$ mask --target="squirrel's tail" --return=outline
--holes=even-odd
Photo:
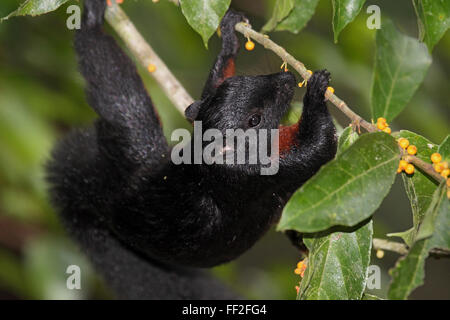
[[[233,293],[205,270],[188,268],[167,266],[140,256],[132,251],[117,239],[97,221],[90,219],[77,219],[69,218],[64,221],[66,226],[85,252],[97,271],[101,274],[107,285],[119,299],[238,299]],[[74,216],[65,214],[66,218]]]
[[[97,140],[93,128],[87,130],[75,131],[59,143],[53,151],[52,158],[47,165],[47,180],[50,186],[50,195],[54,206],[59,209],[59,215],[65,228],[72,238],[76,241],[92,263],[97,272],[102,275],[106,284],[117,298],[122,299],[234,299],[238,298],[233,293],[205,270],[172,266],[167,266],[142,256],[135,252],[117,239],[107,228],[105,222],[96,212],[101,203],[96,203],[96,199],[111,197],[115,192],[103,186],[114,184],[110,179],[116,179],[113,168],[108,168],[108,162],[102,160],[98,152]]]

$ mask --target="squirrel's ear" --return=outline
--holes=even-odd
[[[203,102],[204,101],[196,101],[190,105],[185,111],[185,116],[190,122],[194,122],[196,119],[198,115],[198,113]]]

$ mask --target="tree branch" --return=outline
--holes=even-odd
[[[139,62],[147,69],[151,63],[156,67],[155,71],[151,73],[157,82],[177,109],[184,115],[184,110],[194,101],[184,88],[150,46],[135,27],[123,10],[115,3],[107,8],[105,16],[108,22],[118,34]],[[304,64],[297,60],[283,48],[272,41],[267,36],[253,30],[249,24],[241,22],[235,25],[235,29],[246,36],[251,38],[276,54],[285,62],[289,64],[307,81],[311,75],[308,72]],[[326,98],[347,116],[357,127],[361,126],[369,132],[377,132],[378,128],[365,120],[348,107],[346,103],[328,90],[326,92]],[[405,159],[439,182],[445,179],[435,171],[431,165],[414,156],[408,155]]]
[[[402,243],[390,241],[383,239],[373,238],[373,250],[383,250],[388,251],[395,252],[401,255],[406,255],[409,251],[408,247]],[[429,255],[435,258],[450,258],[450,251],[445,249],[434,248],[429,251]]]
[[[194,100],[188,93],[146,41],[135,27],[123,10],[114,3],[107,8],[105,15],[107,21],[117,33],[142,66],[147,69],[151,63],[157,68],[151,74],[177,109],[184,115],[184,111]]]

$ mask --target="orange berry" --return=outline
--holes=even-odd
[[[381,117],[380,116],[377,120],[377,123],[384,123],[387,127],[387,120],[385,118]]]
[[[443,169],[445,169],[449,168],[448,162],[446,161],[442,162],[441,163],[443,167]]]
[[[406,149],[409,145],[409,140],[408,140],[404,138],[400,138],[398,141],[399,146],[404,149]]]
[[[307,72],[311,75],[314,73],[310,70],[307,70]]]
[[[255,45],[255,43],[249,40],[248,40],[245,45],[246,50],[251,51],[254,49]]]
[[[450,179],[447,179],[446,182],[448,188],[450,188]]]
[[[330,86],[326,89],[329,91],[333,94],[335,91],[333,87]]]
[[[388,134],[391,134],[391,128],[389,127],[387,127],[383,129],[383,133],[384,132]]]
[[[154,64],[150,63],[148,66],[147,71],[148,69],[148,72],[152,73],[156,71],[156,66]]]
[[[408,174],[413,174],[415,169],[413,165],[412,164],[408,164],[405,169],[405,172]]]
[[[441,163],[437,163],[433,165],[434,168],[436,172],[440,173],[441,172],[444,170],[443,164]]]
[[[303,81],[298,83],[298,87],[303,87],[304,83],[305,85],[305,80],[303,80]]]
[[[297,268],[301,269],[302,267],[303,269],[304,262],[303,261],[299,261],[297,264]]]
[[[383,129],[387,128],[387,126],[385,122],[377,122],[377,128],[380,130],[385,130]]]
[[[447,178],[448,177],[450,173],[450,169],[446,168],[448,169],[445,169],[440,173],[442,177],[443,176],[445,178]]]
[[[431,156],[431,160],[433,163],[437,163],[441,162],[442,158],[442,156],[438,153],[433,153]]]
[[[405,169],[408,164],[409,163],[405,160],[400,160],[399,167],[399,169],[404,170],[405,170]]]
[[[417,147],[413,145],[409,145],[411,146],[408,146],[407,151],[407,153],[411,155],[415,155],[417,152]]]
[[[378,259],[382,259],[384,256],[384,251],[380,249],[376,251],[376,255]]]
[[[300,275],[302,272],[303,271],[299,268],[296,268],[294,271],[295,274]]]

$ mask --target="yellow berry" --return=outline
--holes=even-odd
[[[148,72],[152,73],[156,71],[156,66],[153,64],[149,64],[147,69],[148,71]]]
[[[408,140],[404,138],[400,138],[398,141],[399,146],[404,149],[406,149],[409,145],[409,140]]]
[[[305,82],[305,80],[303,81],[298,83],[298,87],[303,87],[303,86]]]
[[[409,145],[411,146],[408,146],[407,151],[407,153],[411,155],[415,155],[417,152],[417,147],[413,145]]]
[[[442,177],[443,176],[445,178],[447,178],[448,177],[450,173],[450,169],[446,168],[448,169],[445,169],[440,173]]]
[[[246,50],[251,51],[253,50],[255,46],[254,42],[253,42],[249,40],[249,41],[246,42],[245,46]]]
[[[431,156],[431,160],[433,163],[437,163],[441,162],[442,158],[442,156],[438,153],[433,153]]]
[[[303,271],[299,268],[296,268],[294,271],[295,274],[300,275],[302,272]]]
[[[384,251],[379,249],[379,250],[376,251],[376,255],[378,259],[382,259],[384,256]]]
[[[384,132],[388,134],[391,134],[391,130],[390,127],[387,127],[383,129]]]
[[[335,91],[333,87],[330,86],[326,89],[329,91],[333,94]]]
[[[446,161],[442,162],[441,163],[443,167],[443,169],[445,169],[449,168],[448,162]]]
[[[377,128],[380,130],[385,130],[383,129],[387,128],[387,126],[385,122],[377,122]]]
[[[299,261],[297,264],[297,268],[301,269],[304,265],[304,262],[303,261]]]

